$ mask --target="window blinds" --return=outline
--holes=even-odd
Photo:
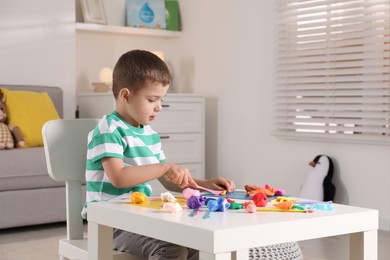
[[[276,135],[287,138],[360,142],[390,144],[390,0],[347,0],[343,1],[333,0],[276,0],[277,19],[277,48],[275,102]]]

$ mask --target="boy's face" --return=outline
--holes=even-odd
[[[120,99],[119,101],[120,105],[117,109],[117,111],[127,122],[136,127],[138,127],[141,125],[148,125],[155,119],[158,114],[162,109],[161,104],[162,99],[166,94],[169,86],[164,86],[160,83],[147,83],[144,87],[139,90],[135,94],[130,92],[126,89],[122,89],[126,92],[122,96],[126,98],[119,97]],[[127,92],[127,98],[125,97]]]

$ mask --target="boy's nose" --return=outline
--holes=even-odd
[[[157,111],[157,112],[162,110],[162,107],[161,102],[156,102],[155,111]]]

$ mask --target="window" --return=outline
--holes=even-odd
[[[277,15],[277,46],[275,104],[275,134],[281,137],[294,139],[343,141],[377,143],[390,145],[390,0],[282,0],[276,1]]]

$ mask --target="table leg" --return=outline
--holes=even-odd
[[[356,259],[369,260],[374,260],[378,259],[378,230],[372,230],[368,231],[350,234],[350,259],[352,260]]]
[[[231,260],[232,258],[232,254],[230,253],[222,253],[214,254],[208,253],[201,251],[199,253],[199,259],[206,260]],[[245,259],[247,259],[246,257]]]
[[[88,224],[88,260],[112,260],[113,254],[112,243],[113,235],[113,231],[112,227],[97,224],[89,221]]]

